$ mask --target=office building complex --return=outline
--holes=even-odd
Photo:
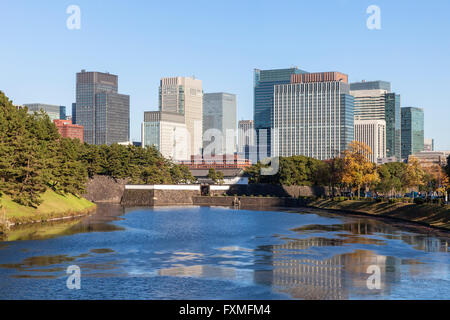
[[[425,138],[424,141],[424,150],[422,150],[428,152],[432,151],[436,151],[434,149],[434,139]]]
[[[173,77],[169,78],[162,78],[160,82],[159,93],[159,111],[175,113],[183,115],[189,137],[188,144],[188,156],[201,154],[203,143],[202,135],[203,129],[203,102],[202,81],[194,78],[182,77]]]
[[[24,106],[28,108],[28,113],[33,114],[34,112],[38,112],[43,111],[48,115],[51,121],[57,120],[60,119],[65,119],[65,107],[63,106],[54,105],[38,103],[33,103],[29,104],[24,104]]]
[[[350,86],[350,91],[371,90],[381,90],[387,92],[391,92],[391,83],[386,81],[376,80],[378,81],[366,81],[351,83]]]
[[[378,159],[382,159],[386,158],[386,122],[383,120],[355,120],[354,125],[354,139],[367,145],[372,149],[372,155],[367,155],[372,162],[376,163]]]
[[[290,84],[291,80],[291,75],[296,74],[303,74],[308,72],[299,69],[296,67],[285,69],[262,70],[254,69],[254,125],[256,132],[256,138],[258,157],[258,161],[271,155],[271,129],[273,126],[273,113],[274,103],[273,99],[274,95],[274,85]]]
[[[348,75],[337,72],[324,72],[320,73],[296,74],[291,76],[291,83],[274,86],[273,126],[271,156],[282,156],[303,155],[323,160],[335,157],[345,150],[354,138],[354,116],[353,112],[354,104],[353,98],[349,93]]]
[[[236,151],[236,140],[237,114],[236,95],[227,93],[205,93],[203,96],[203,155],[222,154],[234,154]]]
[[[238,124],[238,154],[245,159],[250,159],[252,152],[256,156],[256,144],[255,137],[254,120],[241,120]],[[256,160],[255,158],[251,160]]]
[[[450,155],[450,151],[421,151],[423,152],[418,152],[408,156],[408,162],[413,158],[418,161],[418,162],[423,168],[427,167],[431,167],[437,165],[441,166],[445,166],[447,163],[447,159]]]
[[[181,113],[174,112],[152,111],[144,113],[144,121],[142,124],[142,147],[153,146],[165,157],[174,160],[184,160],[189,159],[190,155],[188,148],[189,142],[189,135],[188,135],[184,117]]]
[[[104,144],[109,145],[115,143],[129,141],[130,117],[130,99],[129,95],[118,94],[118,76],[113,74],[97,72],[87,72],[83,70],[76,75],[76,103],[72,105],[73,110],[72,115],[75,123],[84,126],[84,139],[86,143],[99,145]]]
[[[405,107],[401,109],[401,153],[402,159],[408,159],[409,155],[411,155],[424,150],[424,114],[423,109],[419,108],[411,107]]]
[[[386,123],[386,153],[387,157],[395,157],[399,160],[401,156],[401,132],[400,95],[391,92],[391,86],[389,82],[377,80],[379,81],[360,82],[350,83],[350,93],[354,98],[354,110],[355,120],[384,120]]]
[[[83,126],[72,124],[72,120],[65,120],[62,119],[58,120],[53,120],[54,123],[58,130],[58,131],[62,137],[74,139],[79,139],[82,144],[84,142],[83,135],[83,130],[84,130]]]

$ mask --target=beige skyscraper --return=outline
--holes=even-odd
[[[184,115],[186,127],[189,135],[187,150],[189,155],[197,155],[201,154],[202,142],[202,137],[203,123],[202,119],[203,115],[203,102],[202,81],[191,77],[172,77],[168,78],[162,78],[160,82],[159,95],[159,111],[166,112],[176,113]]]

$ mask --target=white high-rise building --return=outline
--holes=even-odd
[[[203,102],[202,81],[191,77],[172,77],[168,78],[162,78],[160,82],[159,93],[159,111],[166,112],[176,113],[184,116],[185,125],[189,134],[188,147],[187,145],[188,156],[201,154],[203,141],[202,137],[203,127]]]
[[[291,76],[291,84],[274,85],[273,125],[271,141],[271,153],[273,157],[281,156],[286,157],[297,155],[302,155],[322,160],[333,158],[340,155],[354,139],[354,131],[353,98],[349,93],[348,75],[337,72],[325,72],[321,73],[297,74]]]
[[[178,113],[172,112],[151,111],[151,112],[144,112],[144,121],[142,124],[142,147],[153,146],[159,150],[162,155],[167,158],[178,161],[189,159],[190,156],[188,148],[189,142],[189,134],[188,134],[184,116]]]
[[[246,159],[250,159],[250,153],[254,153],[256,157],[256,145],[255,136],[256,134],[254,126],[254,120],[240,120],[238,124],[238,152],[242,157]]]
[[[401,159],[401,126],[400,95],[391,92],[391,83],[386,81],[377,80],[375,81],[366,81],[350,83],[350,93],[354,98],[354,114],[355,120],[386,120],[386,153],[389,158],[394,157]]]
[[[240,152],[244,152],[246,146],[253,145],[255,144],[254,120],[240,120],[238,124],[238,151]]]
[[[386,158],[386,124],[385,120],[354,120],[354,134],[355,140],[363,143],[369,146],[372,150],[372,154],[367,156],[372,162],[376,163],[378,159]]]
[[[236,153],[237,107],[237,100],[235,94],[219,92],[220,93],[205,93],[203,97],[203,153],[228,155]]]

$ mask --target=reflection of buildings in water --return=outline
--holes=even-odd
[[[344,254],[342,256],[343,268],[345,272],[347,285],[351,290],[351,295],[362,296],[374,295],[381,296],[390,295],[392,286],[392,284],[400,281],[401,269],[401,259],[388,256],[378,255],[372,251],[364,250],[356,250],[355,252]],[[374,272],[368,273],[370,265],[379,267],[380,273],[380,289],[369,289],[367,285],[367,281]]]
[[[220,267],[205,265],[195,265],[191,266],[181,266],[166,268],[158,270],[158,276],[168,276],[191,277],[219,278],[224,279],[235,279],[237,275],[236,276],[236,271],[234,268],[224,267]]]
[[[427,252],[448,252],[448,241],[439,239],[434,237],[430,237],[421,235],[408,235],[404,237],[404,241],[410,244],[415,246],[415,249],[420,250]]]
[[[359,223],[343,225],[327,231],[350,231],[349,235],[339,234],[340,238],[334,239],[313,237],[306,239],[296,239],[281,245],[275,245],[271,247],[272,257],[265,257],[266,263],[273,265],[273,271],[255,271],[255,282],[267,284],[279,287],[280,291],[289,293],[293,298],[304,299],[347,299],[352,295],[358,296],[377,295],[386,295],[390,294],[392,283],[400,281],[401,259],[379,255],[369,250],[357,250],[351,253],[322,258],[312,258],[313,247],[323,247],[340,246],[354,244],[379,244],[380,240],[364,237],[357,237],[353,235],[369,234],[380,231],[371,223]],[[377,265],[381,270],[380,290],[370,290],[367,286],[367,280],[371,274],[367,273],[370,265]],[[314,226],[323,231],[331,226]]]
[[[325,246],[336,245],[336,241],[332,239],[318,238],[293,240],[281,245],[276,245],[272,246],[271,264],[273,268],[271,271],[255,271],[255,282],[260,283],[270,284],[275,287],[278,287],[280,291],[290,294],[293,298],[302,299],[348,299],[348,293],[344,285],[344,279],[343,274],[341,256],[337,255],[323,260],[307,258],[302,259],[302,255],[309,252],[298,253],[297,250],[305,250],[315,246]]]

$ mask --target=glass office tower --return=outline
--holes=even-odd
[[[401,151],[402,159],[407,159],[409,155],[419,152],[424,150],[424,114],[423,109],[419,108],[411,107],[405,107],[401,109]]]
[[[53,122],[53,120],[61,119],[60,116],[61,116],[60,111],[60,106],[47,104],[37,103],[32,103],[30,104],[24,104],[24,106],[28,108],[28,113],[32,114],[35,112],[40,112],[42,111],[46,113],[49,117],[52,122]]]
[[[256,69],[254,71],[254,127],[256,131],[256,137],[258,160],[261,160],[266,157],[270,156],[271,152],[270,148],[271,142],[271,129],[273,125],[273,104],[274,86],[291,83],[291,75],[296,74],[303,74],[308,72],[299,69],[296,67],[283,69],[262,70]]]
[[[66,120],[66,107],[64,106],[60,106],[60,115],[59,119],[62,120]]]
[[[402,130],[401,120],[400,95],[395,93],[387,93],[385,96],[386,100],[385,109],[386,133],[386,157],[396,157],[399,162],[402,159],[401,142],[402,137],[401,128]]]

